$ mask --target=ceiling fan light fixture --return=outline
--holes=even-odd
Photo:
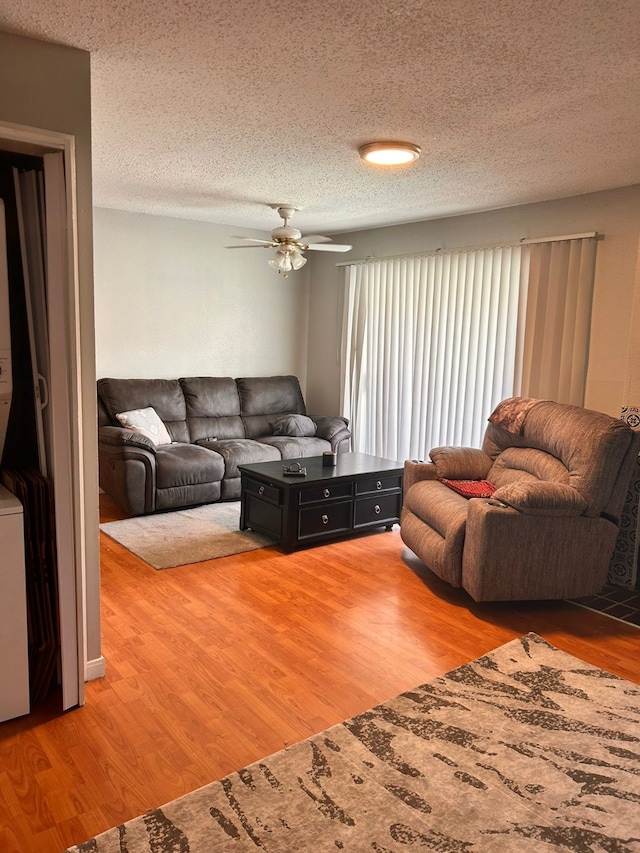
[[[291,271],[293,267],[289,254],[277,251],[273,257],[268,262],[269,266],[277,271],[281,274],[285,274]]]
[[[421,151],[420,147],[412,143],[387,141],[389,142],[374,142],[363,145],[358,149],[360,156],[364,161],[378,165],[401,165],[416,161],[419,158]]]
[[[307,259],[300,252],[296,251],[290,254],[291,263],[293,270],[297,270],[303,267],[307,263]]]
[[[278,250],[272,258],[268,260],[268,265],[284,277],[287,277],[288,273],[299,269],[307,263],[307,259],[295,247],[288,244],[283,244]]]

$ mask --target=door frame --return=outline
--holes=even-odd
[[[71,578],[63,578],[59,588],[61,622],[61,637],[65,638],[62,653],[62,683],[67,686],[68,707],[84,704],[84,681],[87,643],[86,606],[86,547],[84,431],[82,421],[83,404],[80,339],[77,210],[77,188],[75,139],[73,135],[0,121],[0,149],[14,152],[41,156],[46,153],[62,152],[64,160],[66,196],[66,267],[67,271],[62,303],[48,306],[56,318],[68,331],[66,342],[69,387],[68,398],[71,408],[69,414],[71,479],[70,536],[72,543],[73,570]]]

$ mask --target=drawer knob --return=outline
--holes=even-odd
[[[378,490],[382,489],[382,485],[383,485],[381,481],[379,479],[376,483],[376,489]]]
[[[374,512],[377,514],[380,514],[381,511],[381,507],[378,505],[377,504],[374,508]]]
[[[258,491],[260,495],[263,495],[265,490],[263,485],[261,485]]]
[[[326,487],[323,491],[323,496],[326,498],[330,497],[331,493],[329,489],[327,488]]]
[[[322,516],[322,523],[326,525],[327,524],[329,520],[327,515],[325,514],[323,515]]]

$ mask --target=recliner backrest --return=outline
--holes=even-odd
[[[102,411],[108,415],[112,426],[120,426],[116,414],[142,408],[152,407],[166,426],[173,440],[179,442],[190,442],[186,419],[186,407],[183,392],[177,379],[134,379],[102,378],[97,381],[98,395],[102,404]]]
[[[187,423],[191,442],[195,442],[208,439],[222,439],[245,438],[245,430],[240,414],[240,402],[235,380],[230,377],[187,377],[179,380],[185,398]]]
[[[270,424],[277,416],[284,414],[299,414],[306,415],[306,408],[297,376],[286,375],[284,376],[254,377],[248,378],[242,377],[236,379],[240,401],[240,409],[246,432],[248,438],[270,434],[272,430]]]
[[[518,435],[493,423],[488,424],[482,448],[495,460],[488,477],[498,485],[530,478],[569,484],[587,500],[586,516],[597,516],[602,513],[619,514],[615,510],[621,503],[618,485],[621,467],[627,466],[635,444],[634,434],[625,423],[608,415],[579,407],[541,400],[529,408]]]

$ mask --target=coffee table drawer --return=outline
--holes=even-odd
[[[401,493],[395,493],[393,494],[381,495],[356,501],[355,512],[355,520],[354,527],[359,527],[369,525],[378,525],[395,521],[399,518],[401,506]]]
[[[356,482],[356,495],[375,493],[396,489],[401,489],[403,479],[402,475],[394,475],[386,476],[382,475],[380,476],[360,480]]]
[[[246,491],[250,494],[254,494],[261,498],[268,500],[279,505],[282,503],[282,497],[281,490],[277,487],[251,479],[247,479],[245,487]]]
[[[330,503],[329,505],[303,509],[299,511],[298,535],[300,539],[319,536],[326,534],[351,529],[352,501]]]
[[[282,538],[282,508],[274,504],[265,501],[251,495],[247,495],[245,503],[245,525],[253,529],[268,533],[278,539]]]
[[[338,482],[336,483],[329,482],[318,485],[302,488],[299,493],[299,502],[301,506],[305,504],[351,498],[353,491],[353,487],[351,482]]]

